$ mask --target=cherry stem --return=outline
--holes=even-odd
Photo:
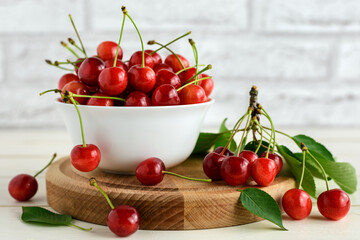
[[[50,65],[58,68],[64,70],[73,72],[74,70],[75,69],[70,69],[62,67],[53,63],[51,62],[53,61],[51,61],[47,59],[46,58],[45,62]]]
[[[67,224],[69,226],[75,227],[82,230],[86,231],[90,231],[93,229],[91,228],[84,228],[71,223]]]
[[[273,143],[273,148],[272,153],[274,152],[275,144],[276,143],[275,138],[275,130],[274,125],[271,118],[270,117],[264,109],[262,108],[263,115],[268,119],[271,125],[271,135],[269,145],[269,147],[267,151],[266,158],[268,158],[268,155],[270,151],[271,141],[272,139]]]
[[[175,53],[170,49],[164,45],[155,41],[149,41],[148,44],[156,44],[160,46],[161,46],[166,49],[175,56],[182,67],[183,70],[185,68],[182,62],[176,53]]]
[[[127,101],[125,99],[116,97],[104,96],[99,96],[87,95],[83,95],[73,94],[72,92],[72,96],[75,97],[93,98],[104,99],[109,99],[118,100],[123,102]]]
[[[70,93],[69,98],[71,102],[72,102],[75,107],[76,111],[77,111],[80,123],[81,132],[83,147],[86,148],[86,144],[84,134],[83,125],[81,115],[75,100],[71,94],[72,93],[68,92]]]
[[[196,76],[195,78],[197,81],[198,77],[198,54],[197,49],[195,45],[195,42],[191,39],[189,39],[189,43],[190,43],[192,47],[195,60],[196,70]]]
[[[186,36],[192,33],[191,32],[190,30],[189,32],[188,32],[177,38],[168,43],[161,47],[155,50],[149,54],[150,56],[162,49],[167,46]],[[148,41],[151,42],[153,41]]]
[[[53,162],[57,155],[58,154],[54,153],[52,158],[48,164],[42,169],[34,175],[34,179],[35,178],[44,171],[47,167],[51,165],[52,161]]]
[[[72,38],[68,38],[68,42],[72,45],[74,46],[85,55],[85,54],[82,48],[80,48]]]
[[[78,54],[73,51],[65,42],[61,41],[61,43],[60,41],[61,45],[71,52],[75,57],[80,58]]]
[[[263,128],[260,128],[261,132],[260,135],[261,137],[259,142],[258,143],[257,149],[255,150],[255,154],[257,154],[262,144],[263,138]]]
[[[298,186],[299,190],[301,188],[304,176],[305,169],[306,153],[306,152],[308,149],[303,142],[302,144],[301,142],[301,148],[303,157],[302,168],[301,179],[300,177],[299,188]]]
[[[250,108],[247,113],[247,121],[245,127],[245,131],[243,131],[242,137],[237,150],[236,154],[237,158],[239,156],[241,147],[245,137],[245,132],[246,132],[250,131],[248,129],[248,127],[250,123],[251,115],[252,111]]]
[[[210,69],[212,69],[212,65],[210,64],[208,65],[204,68],[201,70],[196,74],[186,81],[185,84],[186,84],[188,83],[200,74]]]
[[[105,192],[97,183],[95,178],[93,177],[89,179],[90,183],[90,185],[96,187],[103,195],[106,199],[112,210],[113,209],[115,208],[113,204],[106,193]]]
[[[311,153],[308,149],[306,152],[317,164],[321,170],[325,180],[326,184],[327,191],[328,189],[329,191],[329,187],[327,178],[326,173],[324,169],[320,163],[318,161]]]
[[[195,84],[201,81],[212,78],[213,77],[209,76],[207,77],[201,78],[192,82],[190,82],[182,86],[175,90],[178,91],[179,91],[186,87],[190,85]]]
[[[45,91],[40,93],[40,97],[41,96],[49,92],[61,93],[61,90],[57,89],[49,89],[51,90],[47,90]]]
[[[188,177],[182,175],[167,171],[162,171],[163,174],[167,174],[172,175],[185,179],[193,181],[208,182],[212,182],[212,180],[210,179],[200,179]]]
[[[116,52],[116,54],[114,60],[113,67],[116,67],[117,60],[118,56],[119,48],[120,50],[120,45],[123,33],[124,25],[126,17],[125,13],[124,15],[123,13],[123,18],[122,23],[121,30],[119,38],[118,46]]]
[[[264,126],[263,126],[256,120],[254,120],[255,124],[260,127],[261,130],[271,137],[271,134],[266,131]],[[268,141],[270,143],[268,144],[270,145],[266,146],[262,144],[263,147],[269,149],[267,148],[271,147],[271,138],[269,139],[262,135],[264,139]],[[275,147],[277,145],[276,140],[274,143]],[[267,129],[271,130],[268,128],[267,128]],[[273,148],[275,148],[274,146]]]
[[[175,73],[177,75],[181,74],[180,73],[190,69],[196,67],[196,65],[191,66],[186,68],[184,68]],[[198,64],[198,66],[206,66],[203,64]]]
[[[86,58],[88,57],[86,53],[86,51],[82,42],[79,34],[72,18],[71,14],[69,14],[69,17],[72,25],[74,29],[80,43],[82,48],[82,52],[83,52]]]
[[[128,13],[126,8],[127,7],[123,6],[122,7],[123,14],[127,16],[133,24],[139,36],[141,42],[142,50],[142,63],[141,67],[144,68],[145,66],[145,53],[143,40],[139,30],[137,27],[135,23]]]

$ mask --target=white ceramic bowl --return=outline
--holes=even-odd
[[[166,167],[170,168],[179,164],[189,157],[196,143],[205,115],[209,108],[215,101],[214,100],[199,104],[170,106],[134,107],[109,107],[78,105],[82,118],[86,143],[91,144],[96,144],[100,149],[102,157],[99,166],[100,169],[107,172],[118,173],[134,174],[136,167],[140,162],[150,157],[157,157],[163,160]],[[79,121],[76,110],[72,104],[68,104],[57,102],[55,104],[63,117],[72,141],[74,145],[81,144],[81,133]]]

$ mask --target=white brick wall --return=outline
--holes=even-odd
[[[63,122],[51,104],[56,95],[39,97],[38,93],[42,90],[55,87],[59,78],[64,72],[45,64],[43,59],[62,60],[72,57],[58,42],[69,37],[76,39],[67,15],[71,13],[81,34],[89,54],[94,53],[98,43],[104,40],[117,40],[122,21],[121,4],[125,5],[138,25],[146,40],[155,39],[164,43],[190,30],[194,31],[191,36],[196,41],[200,57],[200,62],[213,65],[212,74],[215,80],[215,89],[213,95],[217,102],[210,111],[205,123],[207,127],[217,126],[224,117],[229,117],[229,126],[246,109],[248,102],[248,91],[253,84],[259,85],[259,100],[272,116],[277,126],[323,125],[342,126],[360,126],[360,0],[214,0],[150,1],[143,0],[129,1],[108,0],[104,1],[90,0],[64,0],[60,1],[28,0],[15,1],[9,0],[0,0],[0,9],[0,121],[0,127],[63,127]],[[126,60],[134,50],[141,49],[137,34],[128,20],[122,43]],[[192,51],[187,40],[173,44],[172,48],[193,62]]]

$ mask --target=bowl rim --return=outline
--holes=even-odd
[[[124,109],[128,110],[137,109],[137,110],[142,109],[172,109],[176,108],[181,109],[186,108],[190,108],[202,106],[211,105],[215,102],[215,99],[211,98],[207,101],[202,103],[191,104],[179,105],[156,106],[146,106],[142,107],[136,106],[137,107],[123,106],[102,106],[86,105],[82,105],[78,104],[77,106],[80,108],[99,109]],[[59,102],[57,98],[54,103],[58,105],[68,106],[72,106],[72,104],[68,104],[63,102]]]

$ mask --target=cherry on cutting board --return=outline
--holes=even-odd
[[[256,159],[258,159],[258,155],[252,151],[248,150],[242,150],[244,151],[240,152],[239,157],[242,157],[248,160],[251,166],[253,164]]]
[[[267,186],[271,184],[274,180],[276,176],[277,171],[277,167],[274,160],[267,158],[259,158],[255,160],[251,166],[251,175],[254,180],[258,185],[263,186]]]
[[[278,175],[281,170],[283,166],[283,162],[282,158],[278,155],[274,153],[269,153],[268,156],[268,158],[274,160],[276,164],[277,168],[277,173]],[[266,157],[266,151],[262,153],[261,157]]]
[[[234,185],[234,186],[243,184],[247,181],[250,176],[250,164],[248,160],[244,158],[240,157],[232,156],[227,156],[223,161],[221,165],[221,176],[224,181],[228,184],[230,185]]]
[[[207,176],[208,177],[214,181],[216,180],[220,180],[222,179],[221,174],[221,167],[222,163],[226,156],[222,155],[221,154],[214,151],[215,152],[211,152],[206,155],[203,161],[203,170],[204,172]]]

